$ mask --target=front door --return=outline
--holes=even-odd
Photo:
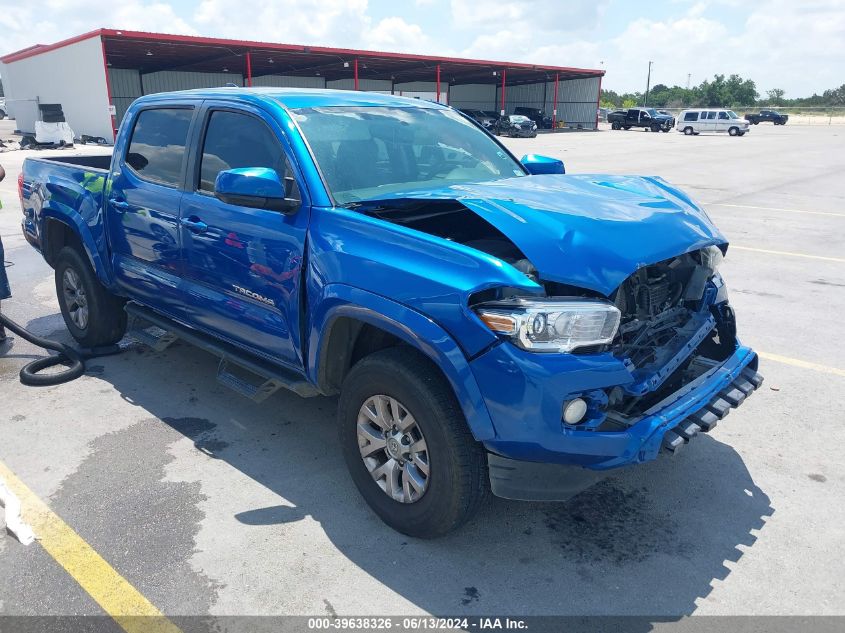
[[[282,131],[276,123],[257,108],[227,109],[226,105],[206,102],[202,114],[203,125],[199,128],[198,151],[189,170],[189,184],[181,205],[180,218],[186,266],[184,288],[191,311],[190,321],[218,336],[301,370],[299,323],[299,307],[302,266],[309,207],[306,199],[298,210],[290,214],[226,203],[214,196],[215,179],[220,171],[248,167],[270,167],[282,177],[293,175],[304,197],[305,188],[290,159]]]
[[[178,107],[168,106],[140,110],[135,117],[131,130],[123,145],[127,150],[115,161],[116,169],[106,200],[106,228],[116,282],[128,289],[130,296],[177,318],[183,316],[183,304],[178,286],[182,268],[178,222],[186,160],[186,144],[195,109],[191,106]]]

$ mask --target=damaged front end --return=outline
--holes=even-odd
[[[501,438],[488,443],[503,496],[513,496],[513,461],[570,463],[598,471],[655,458],[661,449],[674,453],[698,433],[708,431],[761,384],[755,352],[737,342],[735,315],[727,300],[727,289],[717,270],[723,254],[719,247],[710,246],[636,269],[610,296],[553,282],[542,282],[549,296],[544,304],[569,305],[574,299],[618,312],[615,331],[602,340],[588,336],[575,343],[568,339],[569,349],[547,350],[567,353],[523,353],[521,341],[514,340],[475,362],[476,376],[493,388],[491,362],[500,369],[511,368],[508,378],[518,383],[513,390],[501,380],[487,403],[493,412],[503,410],[506,398],[515,396],[524,415],[513,423],[498,415],[495,421]],[[482,296],[474,308],[486,325],[505,334],[500,318],[518,309],[515,298]],[[597,333],[604,324],[593,314],[575,326],[563,323],[570,333]],[[533,335],[543,338],[538,329],[557,327],[548,320],[528,324],[538,328]],[[545,424],[532,419],[537,413],[545,418]]]

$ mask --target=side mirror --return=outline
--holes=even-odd
[[[565,174],[565,170],[564,163],[560,160],[555,158],[534,154],[527,154],[522,157],[521,162],[531,175],[554,174]]]
[[[241,206],[279,211],[287,214],[295,212],[299,207],[301,203],[295,181],[292,177],[286,177],[284,184],[275,170],[263,167],[231,169],[219,172],[215,181],[214,193],[217,198],[226,203]]]

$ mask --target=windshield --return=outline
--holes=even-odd
[[[646,111],[651,117],[655,117],[658,116],[658,112],[654,109],[647,109]]]
[[[522,115],[512,115],[509,117],[512,122],[521,123],[527,122],[531,120],[527,117]]]
[[[739,118],[737,114],[733,111],[729,110],[728,109],[727,114],[730,119],[737,119]]]
[[[436,108],[404,107],[342,107],[299,108],[292,111],[313,153],[330,191],[339,205],[419,189],[432,188],[465,182],[487,181],[525,175],[522,166],[485,133],[457,112]]]

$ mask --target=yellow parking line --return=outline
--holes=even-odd
[[[787,208],[778,208],[726,203],[706,203],[702,206],[708,207],[711,206],[715,206],[735,208],[741,208],[768,211],[783,212],[818,215],[836,217],[845,217],[845,213],[814,211],[803,210]]]
[[[841,258],[815,255],[791,252],[756,248],[730,244],[729,249],[734,250],[740,250],[763,253],[788,256],[835,262],[841,263],[845,263],[845,258]]]
[[[757,353],[760,358],[798,367],[805,369],[809,369],[838,376],[845,377],[845,370],[837,368],[783,356],[766,352],[762,352],[758,351]]]
[[[128,633],[181,633],[180,629],[168,619],[105,560],[85,541],[28,488],[4,463],[0,460],[0,477],[21,502],[23,519],[34,531],[41,545],[70,576]]]

